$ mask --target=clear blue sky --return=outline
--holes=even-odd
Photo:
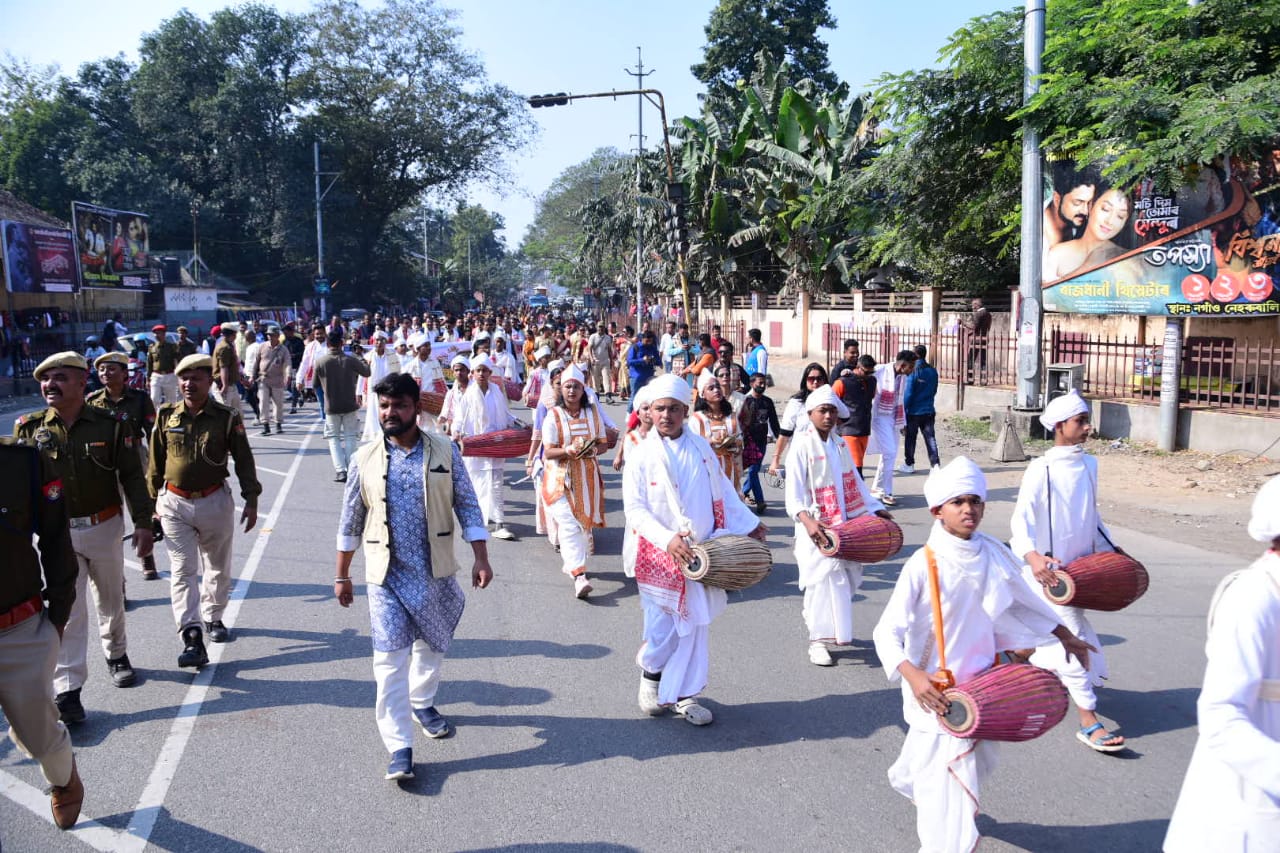
[[[698,84],[688,69],[702,58],[706,24],[716,0],[452,0],[441,0],[441,6],[458,9],[464,44],[483,59],[490,78],[524,94],[563,91],[580,93],[635,87],[623,68],[636,68],[636,46],[642,47],[645,67],[657,71],[645,83],[664,92],[669,119],[697,113]],[[139,38],[183,7],[206,19],[212,11],[238,4],[219,0],[144,0],[127,5],[105,4],[98,0],[0,0],[0,51],[41,64],[57,63],[69,75],[82,63],[120,52],[135,60]],[[879,74],[932,66],[948,36],[972,17],[1021,4],[1007,0],[917,0],[911,3],[882,0],[829,0],[838,28],[824,33],[834,71],[856,88],[866,88]],[[615,102],[603,99],[533,112],[541,131],[532,145],[511,157],[510,169],[517,183],[500,191],[477,186],[468,197],[505,217],[507,245],[516,248],[534,216],[537,198],[564,169],[586,158],[597,147],[635,148],[637,114],[634,97]],[[660,143],[656,110],[645,108],[646,145]],[[311,0],[276,0],[267,4],[286,11],[305,11]]]

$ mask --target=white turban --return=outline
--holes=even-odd
[[[650,390],[652,383],[646,385],[632,395],[632,404],[633,410],[637,410],[646,405],[650,404],[652,399]]]
[[[943,505],[948,501],[959,496],[973,494],[985,501],[987,493],[987,485],[985,476],[981,469],[967,457],[962,456],[954,458],[946,467],[933,469],[924,485],[924,494],[931,509]]]
[[[1254,498],[1248,529],[1249,535],[1257,541],[1269,544],[1280,535],[1280,477],[1273,477],[1264,484]]]
[[[534,354],[535,362],[545,357],[549,357],[551,354],[550,348],[543,346],[538,348]]]
[[[459,353],[454,356],[450,362],[450,367],[452,368],[461,364],[469,367],[469,359],[467,355],[463,353]]]
[[[691,389],[686,381],[679,377],[672,374],[665,374],[646,384],[645,388],[649,391],[649,398],[651,402],[669,398],[674,399],[686,405],[691,405]]]
[[[1079,414],[1089,412],[1088,403],[1073,389],[1067,394],[1055,398],[1046,405],[1039,420],[1047,432],[1052,433],[1057,425]]]
[[[429,338],[424,334],[418,333],[409,337],[408,342],[409,346],[416,349],[424,345],[430,344]]]
[[[548,372],[553,372],[564,367],[564,361],[561,359],[557,359],[550,362],[547,366]]]
[[[382,340],[386,341],[389,337],[386,332],[382,330],[376,330],[371,337],[371,340],[375,341]]]
[[[699,374],[697,382],[697,389],[700,395],[712,381],[716,381],[716,378],[711,369],[703,369],[703,371]]]
[[[575,381],[581,384],[585,387],[586,383],[586,378],[581,368],[576,365],[571,365],[562,372],[560,376],[561,385],[570,381]]]
[[[805,400],[805,412],[811,412],[818,407],[824,405],[831,405],[836,408],[837,414],[840,418],[847,418],[850,414],[848,408],[836,394],[830,385],[824,385],[811,392]]]
[[[469,366],[473,371],[483,367],[493,372],[494,366],[492,360],[488,355],[481,355],[470,358]]]
[[[482,331],[475,335],[474,340],[475,342],[486,341],[490,339],[490,334],[486,331]]]

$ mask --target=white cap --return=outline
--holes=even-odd
[[[1048,403],[1039,419],[1046,431],[1052,433],[1055,429],[1056,425],[1078,415],[1089,411],[1088,403],[1081,397],[1077,391],[1073,390],[1067,394],[1055,398]]]
[[[550,349],[546,346],[542,346],[535,351],[534,356],[535,361],[550,357],[551,353]]]
[[[562,372],[560,376],[561,384],[571,381],[575,381],[581,384],[585,387],[586,383],[586,378],[581,368],[576,365],[571,365]]]
[[[464,365],[469,367],[470,369],[469,358],[465,353],[458,353],[451,359],[450,364],[451,369],[459,365]]]
[[[692,400],[692,390],[684,380],[672,374],[665,374],[645,384],[645,389],[649,389],[651,402],[670,398],[690,406]]]
[[[476,370],[482,368],[492,371],[494,367],[492,360],[488,355],[480,355],[471,358],[469,364],[471,370]]]
[[[1269,543],[1280,536],[1280,477],[1273,477],[1264,484],[1254,498],[1248,529],[1249,535],[1258,542]]]
[[[809,393],[805,401],[805,412],[810,412],[822,405],[833,405],[836,409],[837,415],[841,418],[847,418],[850,413],[843,401],[836,395],[831,385],[824,385]]]

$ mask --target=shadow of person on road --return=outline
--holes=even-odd
[[[977,818],[978,829],[983,836],[1002,841],[1019,848],[1044,853],[1070,853],[1087,850],[1106,850],[1110,853],[1125,853],[1129,851],[1151,851],[1160,849],[1168,826],[1168,820],[1142,820],[1124,823],[1077,826],[1056,826],[1039,823],[1003,823],[984,813]]]

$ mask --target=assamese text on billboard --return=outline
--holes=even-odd
[[[1231,159],[1200,169],[1195,185],[1169,193],[1143,181],[1127,193],[1109,184],[1096,166],[1080,168],[1067,159],[1047,162],[1043,230],[1043,302],[1046,310],[1065,313],[1240,317],[1280,315],[1280,154],[1280,150],[1258,164]]]
[[[76,255],[72,231],[7,220],[2,220],[0,226],[3,236],[4,265],[6,286],[9,291],[21,293],[74,293],[77,285]]]

